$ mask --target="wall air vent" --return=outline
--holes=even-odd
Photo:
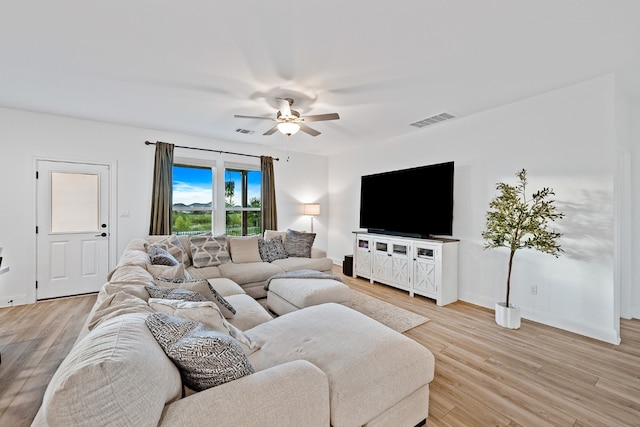
[[[250,130],[239,128],[238,127],[235,131],[238,133],[245,134],[252,134],[256,131]]]
[[[420,128],[442,122],[451,119],[455,118],[455,116],[451,114],[447,113],[441,113],[410,124],[412,126]]]

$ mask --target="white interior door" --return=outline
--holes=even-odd
[[[37,242],[37,300],[88,293],[98,291],[107,278],[109,262],[109,209],[110,191],[109,166],[103,165],[38,160],[37,165]]]

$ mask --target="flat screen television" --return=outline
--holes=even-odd
[[[409,237],[427,238],[435,236],[452,236],[454,192],[454,161],[363,176],[361,180],[360,215],[360,227],[371,233],[395,235]]]

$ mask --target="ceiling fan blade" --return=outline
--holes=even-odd
[[[330,114],[325,114],[306,116],[300,117],[300,121],[309,122],[318,121],[335,120],[340,118],[338,114],[336,113],[328,113]]]
[[[300,127],[300,131],[302,131],[314,137],[321,134],[320,132],[305,125],[301,123],[297,122],[296,122]]]
[[[291,105],[292,101],[290,99],[284,98],[276,98],[278,102],[279,106],[279,110],[282,116],[286,118],[291,116]]]
[[[270,117],[251,116],[243,115],[234,115],[234,118],[238,118],[257,119],[274,121],[274,119]]]
[[[264,135],[271,135],[277,131],[278,129],[277,130],[277,126],[278,125],[274,126],[263,134]]]

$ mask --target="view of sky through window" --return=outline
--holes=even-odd
[[[173,204],[181,203],[185,205],[190,205],[194,203],[208,204],[212,202],[212,170],[209,168],[202,168],[178,166],[173,166]]]
[[[173,166],[173,204],[181,203],[185,205],[190,205],[194,203],[209,204],[212,200],[212,190],[213,186],[212,171],[210,168],[203,168],[187,166]],[[248,173],[248,196],[250,201],[253,198],[260,199],[260,181],[261,175],[259,171]],[[235,188],[241,189],[241,183],[239,178],[239,174],[232,174],[236,178]]]

